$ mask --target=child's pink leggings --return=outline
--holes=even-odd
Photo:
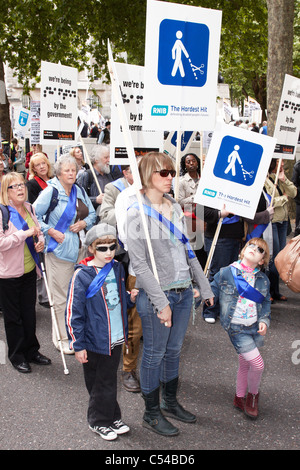
[[[246,396],[247,388],[249,393],[256,394],[258,393],[260,383],[262,375],[264,368],[264,363],[262,358],[257,348],[247,353],[239,354],[239,367],[237,375],[236,392],[237,397],[242,397]]]

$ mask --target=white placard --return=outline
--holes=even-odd
[[[295,158],[300,128],[300,79],[286,74],[282,92],[274,134],[277,139],[277,145],[276,145],[274,158],[280,158],[292,160]]]
[[[30,104],[30,143],[31,145],[40,144],[40,101],[31,101]]]
[[[147,11],[145,65],[144,127],[150,129],[175,130],[214,130],[215,124],[220,38],[222,12],[215,10],[151,0],[147,2]]]
[[[124,109],[127,115],[128,124],[132,139],[136,156],[143,155],[150,151],[162,151],[163,147],[163,131],[154,131],[144,130],[143,125],[144,86],[144,67],[115,62],[115,65],[121,89],[123,99]],[[111,119],[112,124],[111,129],[110,154],[110,160],[111,164],[128,164],[128,158],[124,134],[121,126],[115,98],[112,92]]]
[[[41,68],[41,118],[40,122],[41,128],[41,137],[40,135],[41,144],[56,145],[60,143],[73,142],[77,139],[77,118],[78,114],[77,107],[78,94],[77,85],[78,70],[74,68],[57,64],[42,61]]]
[[[225,204],[227,210],[236,215],[252,219],[254,217],[274,150],[276,142],[275,138],[248,131],[237,127],[224,124],[219,124],[214,132],[194,201],[199,204],[221,210]]]
[[[16,119],[14,125],[14,136],[18,138],[24,139],[25,135],[29,128],[30,124],[30,111],[27,109],[22,107],[17,111],[16,115]]]

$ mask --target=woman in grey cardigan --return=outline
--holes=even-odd
[[[177,435],[179,431],[164,416],[168,416],[186,422],[196,422],[196,417],[181,406],[176,399],[180,353],[193,305],[193,297],[200,296],[213,305],[213,293],[198,261],[185,235],[185,224],[181,207],[168,194],[171,188],[172,180],[176,173],[171,158],[161,153],[151,152],[143,157],[138,165],[143,187],[143,207],[151,241],[157,274],[154,274],[143,225],[141,220],[140,207],[135,196],[131,196],[131,203],[127,213],[127,242],[129,255],[136,278],[136,287],[140,289],[137,301],[137,310],[141,318],[143,331],[143,354],[140,373],[141,387],[146,407],[142,425],[162,435]],[[159,403],[160,383],[162,387],[162,404]],[[199,290],[192,288],[192,280],[197,286]]]

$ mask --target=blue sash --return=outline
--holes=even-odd
[[[116,180],[111,183],[121,192],[125,189],[125,187],[124,183],[121,178],[120,178]]]
[[[94,296],[99,290],[102,286],[108,274],[112,268],[114,263],[114,260],[110,261],[112,262],[106,264],[99,272],[93,280],[87,290],[85,294],[86,298],[90,298]]]
[[[143,207],[145,214],[156,219],[157,220],[163,223],[164,226],[169,229],[172,234],[180,241],[184,244],[186,245],[188,253],[189,258],[192,259],[196,257],[192,249],[188,239],[172,222],[167,219],[160,213],[153,208],[143,203]],[[128,209],[132,207],[139,209],[139,205],[136,201],[136,203],[132,204]]]
[[[222,224],[230,224],[238,222],[240,219],[240,217],[235,215],[233,217],[229,218],[230,217],[225,217],[223,220]]]
[[[269,224],[259,224],[261,225],[256,225],[252,232],[246,236],[246,242],[253,238],[260,238],[263,233],[264,232],[268,225]],[[271,202],[271,196],[266,193],[265,194],[269,202],[269,206]]]
[[[232,273],[239,295],[253,301],[257,303],[261,303],[263,302],[265,298],[258,290],[253,287],[241,276],[237,276],[237,268],[231,266],[231,269]]]
[[[75,184],[73,184],[67,205],[64,211],[59,220],[54,228],[59,231],[64,233],[69,226],[76,212],[77,189]],[[56,240],[51,237],[48,245],[47,252],[51,252],[55,249],[58,244]]]
[[[19,230],[23,230],[25,231],[29,229],[29,227],[27,223],[18,212],[17,210],[10,206],[8,206],[8,207],[10,214],[10,219],[14,226]],[[33,237],[27,237],[25,241],[34,260],[36,264],[39,268],[41,270],[38,253],[35,250]]]

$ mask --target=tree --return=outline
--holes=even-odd
[[[70,65],[82,69],[88,61],[88,45],[89,35],[86,23],[87,19],[83,2],[76,0],[69,1],[65,0],[7,0],[1,9],[0,22],[1,33],[0,50],[0,79],[4,81],[3,62],[8,63],[22,85],[25,93],[29,93],[30,88],[40,79],[39,74],[42,60],[57,62],[61,61],[65,65]],[[3,135],[8,140],[10,135],[10,123],[7,102],[0,105],[0,121]]]

